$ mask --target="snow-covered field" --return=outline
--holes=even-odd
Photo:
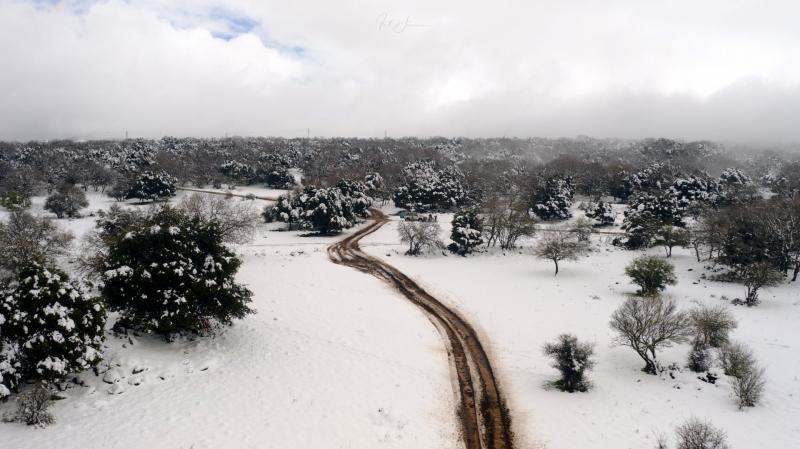
[[[744,286],[701,280],[702,266],[688,250],[675,250],[672,259],[680,282],[665,291],[686,308],[698,303],[723,303],[732,310],[740,324],[731,337],[749,344],[767,371],[767,391],[762,405],[742,411],[737,409],[725,377],[713,385],[697,380],[697,375],[683,368],[690,345],[679,345],[658,354],[662,365],[677,363],[684,371],[654,377],[640,372],[643,363],[631,349],[612,346],[613,331],[607,326],[611,314],[635,288],[624,274],[624,266],[641,253],[616,249],[607,242],[612,236],[593,236],[595,253],[579,261],[562,263],[560,274],[554,277],[552,262],[535,259],[530,250],[531,240],[523,242],[521,250],[505,252],[498,250],[466,257],[438,254],[415,258],[403,255],[406,247],[398,244],[395,221],[361,241],[365,251],[389,261],[463,314],[481,333],[509,403],[519,447],[545,447],[551,449],[596,448],[653,448],[656,432],[672,437],[674,427],[690,416],[707,419],[727,432],[732,448],[800,448],[800,345],[797,340],[800,317],[800,291],[798,285],[786,285],[761,292],[762,305],[752,308],[734,306],[720,298],[744,297]],[[569,394],[543,388],[543,383],[558,376],[542,353],[542,344],[567,331],[595,344],[597,366],[589,375],[595,387],[589,392]],[[449,231],[450,216],[439,215],[445,242]],[[664,256],[660,247],[648,252]]]
[[[129,340],[108,336],[104,375],[80,374],[86,385],[69,388],[53,408],[58,423],[44,430],[17,424],[0,424],[0,448],[52,448],[456,448],[462,445],[455,422],[455,399],[448,360],[440,336],[423,314],[379,280],[329,261],[324,248],[339,237],[301,237],[298,232],[277,232],[274,225],[261,224],[253,243],[236,248],[245,260],[238,277],[255,292],[253,305],[258,311],[216,337],[170,343],[146,335]],[[673,258],[680,282],[666,291],[687,308],[699,302],[727,304],[740,322],[732,337],[750,345],[767,371],[767,393],[761,406],[738,411],[724,377],[712,386],[685,369],[654,377],[640,372],[643,363],[630,349],[611,346],[613,334],[607,324],[610,315],[634,289],[622,272],[625,265],[640,253],[620,250],[608,244],[609,235],[593,236],[594,253],[577,262],[565,262],[555,278],[552,263],[531,256],[529,239],[519,251],[493,251],[463,258],[439,253],[420,257],[403,256],[394,221],[362,241],[365,250],[392,263],[463,314],[481,334],[511,410],[518,447],[560,448],[653,448],[656,433],[672,434],[673,427],[692,415],[709,420],[726,431],[733,448],[792,448],[800,438],[800,345],[796,341],[800,310],[800,293],[796,284],[767,289],[761,294],[762,304],[755,308],[735,307],[727,300],[743,296],[742,286],[702,280],[703,267],[688,250],[676,250]],[[541,353],[541,345],[566,331],[595,344],[597,366],[589,375],[595,387],[588,393],[567,394],[542,387],[557,374]],[[678,345],[659,354],[662,365],[685,363],[689,345]],[[80,237],[93,227],[93,217],[57,221]],[[110,199],[93,193],[86,213],[116,204]],[[446,240],[450,216],[439,215]],[[33,212],[41,212],[43,198],[34,198]],[[13,403],[0,404],[0,414],[12,409]],[[280,191],[247,191],[259,195],[275,195]]]
[[[113,369],[99,378],[88,372],[80,376],[87,386],[70,388],[53,408],[57,423],[43,430],[17,424],[0,424],[0,449],[50,448],[195,448],[452,448],[460,446],[454,416],[455,408],[447,357],[437,332],[422,314],[374,278],[328,261],[325,247],[337,238],[300,237],[297,232],[274,232],[271,225],[260,225],[255,241],[237,249],[245,260],[238,278],[255,292],[252,304],[258,311],[216,337],[168,344],[154,336],[124,340],[108,335],[106,355]],[[93,217],[57,222],[80,236],[93,227]],[[91,193],[91,205],[84,213],[114,205],[114,201]],[[42,198],[34,198],[33,212],[41,212]],[[14,408],[11,402],[0,405],[0,414]],[[253,192],[264,196],[274,192]]]

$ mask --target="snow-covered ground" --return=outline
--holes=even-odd
[[[253,305],[258,313],[236,323],[217,337],[169,343],[153,337],[121,339],[108,335],[106,356],[113,369],[99,378],[88,372],[79,376],[87,386],[70,388],[53,408],[57,423],[43,430],[16,424],[0,424],[0,448],[167,448],[446,448],[460,447],[454,415],[455,405],[447,357],[439,335],[422,313],[377,279],[328,261],[325,247],[340,237],[302,237],[296,232],[274,232],[271,225],[260,225],[255,241],[237,248],[244,261],[238,277],[254,291]],[[80,237],[93,227],[92,217],[57,222]],[[91,206],[83,212],[110,207],[115,201],[90,193]],[[42,198],[34,198],[33,212],[41,212]],[[13,403],[0,404],[0,414],[13,409]],[[275,192],[263,190],[252,193],[269,196]]]
[[[624,274],[624,267],[640,253],[616,249],[607,242],[612,236],[593,236],[595,253],[576,262],[564,262],[557,277],[553,275],[553,263],[536,259],[531,253],[532,240],[523,241],[521,250],[503,252],[498,250],[466,257],[438,254],[416,257],[403,256],[406,247],[399,244],[395,221],[363,240],[362,248],[396,266],[463,314],[481,333],[509,403],[519,447],[545,447],[551,449],[597,448],[653,448],[656,432],[672,437],[674,427],[690,416],[707,419],[726,431],[732,448],[800,448],[800,345],[797,341],[800,318],[800,286],[791,284],[762,291],[762,305],[752,308],[731,305],[729,299],[744,296],[744,286],[702,280],[703,267],[688,250],[675,249],[672,259],[680,282],[666,291],[687,308],[699,303],[721,303],[730,308],[740,323],[731,337],[749,344],[766,370],[768,385],[763,403],[754,408],[738,411],[725,378],[713,385],[697,380],[697,375],[683,368],[690,346],[682,344],[659,353],[662,365],[677,363],[684,371],[652,377],[639,371],[644,364],[630,348],[612,346],[613,331],[607,326],[611,313],[635,290]],[[541,346],[563,332],[575,333],[581,340],[594,342],[597,365],[589,375],[595,387],[589,392],[570,394],[546,389],[542,386],[558,374],[542,354]],[[439,215],[445,242],[449,233],[450,216]],[[661,249],[655,248],[648,252],[664,256]]]

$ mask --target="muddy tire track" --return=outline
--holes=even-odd
[[[512,449],[511,418],[503,400],[488,357],[473,328],[454,311],[446,306],[397,269],[380,259],[362,252],[358,243],[360,239],[376,231],[389,221],[385,214],[375,209],[371,209],[373,221],[363,229],[328,247],[328,254],[333,262],[354,268],[383,280],[397,289],[410,301],[419,307],[435,325],[445,340],[456,377],[459,400],[458,419],[461,427],[466,449]]]

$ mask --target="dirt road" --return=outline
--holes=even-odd
[[[354,234],[328,247],[329,257],[336,263],[352,267],[382,279],[396,288],[409,300],[420,308],[436,326],[445,340],[457,378],[460,406],[458,417],[462,427],[465,447],[469,449],[512,449],[512,435],[510,418],[495,378],[488,358],[473,328],[457,314],[427,292],[397,269],[383,261],[361,251],[358,244],[360,239],[374,232],[388,222],[388,217],[376,209],[371,209],[373,222]]]

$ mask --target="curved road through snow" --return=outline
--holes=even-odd
[[[389,221],[385,214],[375,209],[371,209],[373,221],[366,227],[329,247],[328,252],[332,262],[352,267],[381,279],[398,289],[405,297],[420,308],[436,326],[445,339],[456,374],[460,403],[458,416],[462,429],[466,449],[512,449],[512,434],[509,414],[502,397],[488,357],[473,328],[454,311],[446,306],[393,266],[360,250],[358,243],[360,239],[376,231]]]

